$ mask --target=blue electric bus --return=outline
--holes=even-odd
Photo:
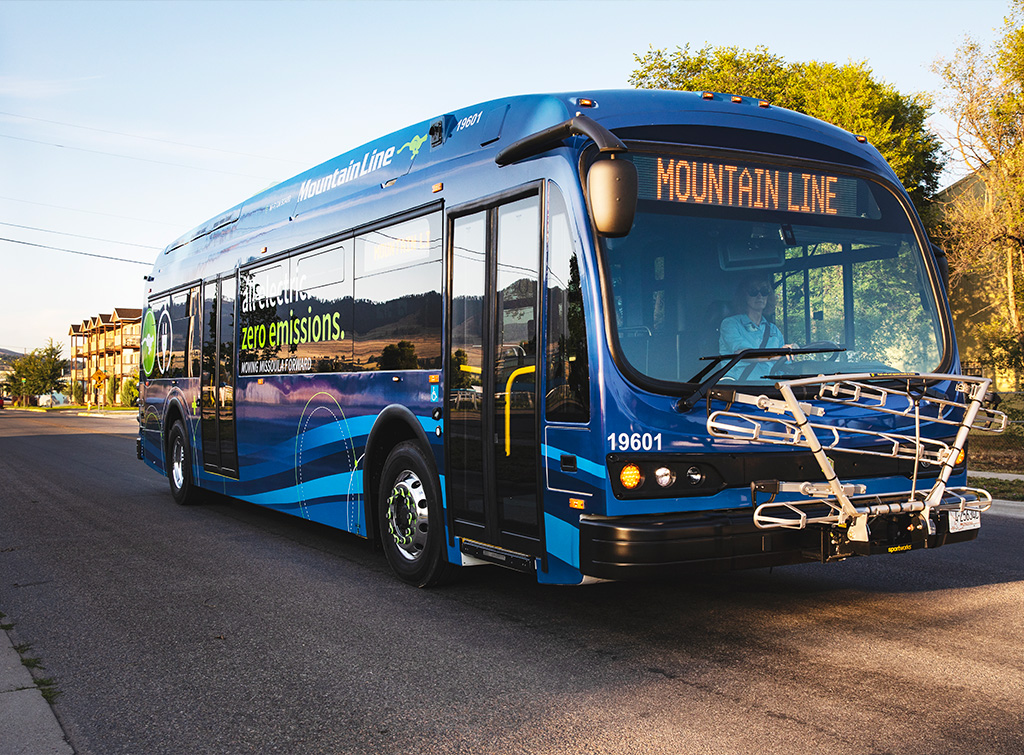
[[[933,547],[974,539],[991,496],[966,486],[965,444],[970,427],[1000,431],[1006,418],[982,405],[989,381],[961,376],[941,262],[896,175],[866,139],[757,99],[704,92],[604,91],[512,97],[438,116],[359,147],[235,206],[166,247],[149,276],[142,339],[139,458],[168,477],[175,501],[190,505],[208,490],[335,527],[379,543],[396,575],[417,587],[436,584],[466,565],[495,564],[533,574],[540,582],[567,584],[841,559]]]

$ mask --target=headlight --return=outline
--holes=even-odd
[[[643,475],[639,467],[636,464],[630,463],[624,466],[620,473],[620,481],[624,488],[628,490],[633,490],[637,488],[643,483],[644,479]]]
[[[669,487],[676,481],[676,475],[669,467],[661,466],[655,472],[655,478],[658,485],[663,488]]]

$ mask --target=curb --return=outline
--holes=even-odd
[[[52,708],[36,685],[27,667],[23,665],[21,657],[15,649],[9,633],[4,631],[0,640],[0,744],[0,748],[5,755],[74,755],[74,750],[68,742]]]

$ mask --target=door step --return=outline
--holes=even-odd
[[[466,539],[461,539],[460,544],[460,550],[463,554],[482,561],[525,573],[536,573],[535,557],[529,555]]]

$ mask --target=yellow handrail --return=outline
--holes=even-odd
[[[514,381],[518,376],[529,373],[535,372],[536,365],[519,368],[513,371],[507,380],[505,393],[506,397],[505,414],[505,450],[506,456],[510,456],[511,452],[511,434],[510,430],[511,416],[511,388]]]

